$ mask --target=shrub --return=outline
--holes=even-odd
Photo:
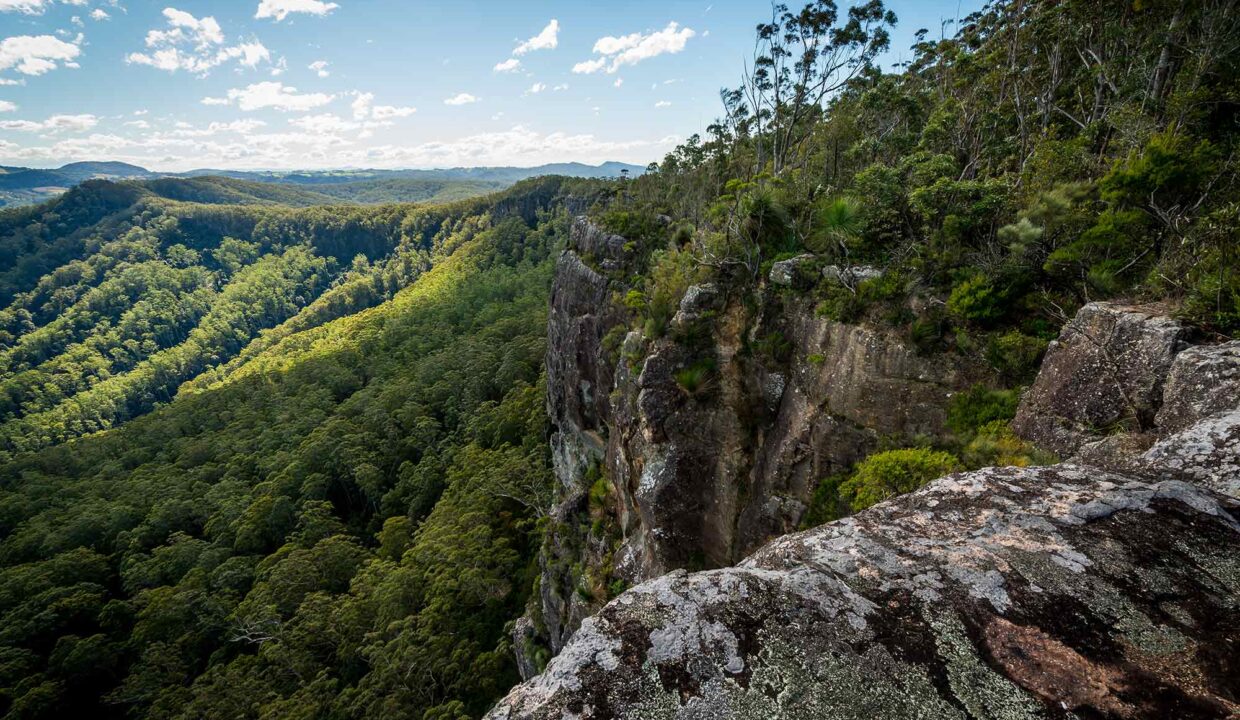
[[[1001,318],[1004,313],[1004,298],[987,277],[977,273],[954,287],[947,302],[948,310],[955,316],[967,322],[980,325],[987,325]]]
[[[951,398],[947,411],[947,427],[955,433],[965,435],[975,432],[980,428],[996,421],[1007,421],[1015,416],[1020,396],[1019,390],[993,390],[979,384],[966,391],[958,393]]]
[[[863,228],[860,211],[860,203],[856,198],[849,196],[842,196],[829,199],[819,207],[815,215],[815,227],[805,241],[807,249],[817,253],[840,252],[847,253],[860,236]]]
[[[857,511],[876,504],[896,495],[913,491],[932,480],[963,468],[958,458],[950,453],[923,448],[907,448],[881,452],[871,455],[859,464],[851,477],[840,486],[841,495],[848,498],[853,511]]]
[[[1015,435],[1005,421],[997,420],[978,428],[977,433],[964,449],[963,453],[966,464],[972,468],[991,466],[1015,466],[1022,467],[1054,463],[1055,458],[1047,453],[1038,450]]]
[[[846,516],[850,510],[850,506],[846,499],[841,496],[841,486],[849,477],[848,473],[836,473],[820,480],[812,496],[809,506],[801,520],[801,528],[806,529],[820,525]]]
[[[1013,380],[1022,381],[1030,379],[1037,371],[1040,361],[1048,346],[1049,341],[1013,330],[1006,333],[992,337],[986,351],[986,357],[989,363],[1007,377]]]
[[[715,366],[713,361],[703,360],[680,370],[674,374],[675,379],[679,386],[691,397],[696,397],[706,392],[712,385]]]

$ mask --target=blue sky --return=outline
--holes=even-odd
[[[649,0],[604,3],[582,2],[319,0],[0,0],[0,164],[48,167],[76,160],[120,159],[167,172],[194,168],[269,169],[356,167],[442,167],[468,165],[535,165],[547,162],[618,160],[646,164],[704,126],[719,114],[718,89],[736,84],[753,47],[753,29],[770,11],[768,2]],[[942,20],[966,14],[981,3],[902,0],[888,3],[900,18],[885,65],[907,58],[914,31],[925,26],[937,34]]]

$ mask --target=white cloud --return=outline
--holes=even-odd
[[[567,90],[570,86],[566,83],[562,83],[554,86],[553,91],[560,91]]]
[[[325,16],[340,6],[333,2],[324,2],[320,0],[261,0],[255,15],[256,19],[273,18],[278,22],[282,21],[291,13],[304,13],[317,16]]]
[[[0,0],[0,13],[7,12],[20,12],[24,14],[40,14],[44,11],[46,7],[52,5],[55,0]],[[82,6],[86,4],[86,0],[58,0],[63,4],[78,6]]]
[[[229,89],[226,98],[205,97],[201,102],[205,105],[228,105],[235,104],[244,112],[267,108],[283,111],[296,111],[303,112],[327,104],[333,100],[336,96],[322,93],[299,93],[295,87],[287,86],[279,82],[266,81],[252,84],[242,89]]]
[[[547,87],[544,83],[536,82],[527,90],[527,94],[536,94],[544,91]]]
[[[352,166],[390,168],[495,165],[532,165],[560,161],[598,162],[608,160],[644,163],[662,156],[680,140],[674,136],[647,139],[607,140],[591,135],[560,132],[543,133],[519,126],[507,130],[415,145],[365,145],[360,142],[368,132],[351,127],[348,120],[322,120],[301,122],[287,132],[253,132],[245,135],[222,131],[212,137],[182,136],[190,130],[143,134],[136,137],[100,133],[55,139],[38,146],[21,146],[0,140],[0,164],[61,163],[73,160],[121,160],[168,171],[203,167],[306,169]]]
[[[279,59],[270,70],[270,75],[273,77],[280,77],[287,69],[287,62],[286,58],[282,56]]]
[[[359,120],[365,119],[370,115],[375,94],[371,93],[357,92],[354,100],[351,104],[354,119]]]
[[[90,17],[94,20],[99,21],[109,20],[110,16],[106,11],[101,8],[96,8],[90,13]]]
[[[13,36],[0,41],[0,71],[12,69],[21,74],[36,76],[41,75],[59,67],[77,67],[76,58],[82,53],[77,43],[65,42],[50,35],[38,36]]]
[[[370,167],[438,167],[500,165],[530,166],[548,162],[575,161],[596,163],[606,160],[621,160],[645,162],[651,158],[660,156],[676,144],[679,138],[672,136],[651,140],[615,141],[602,140],[590,134],[572,134],[561,132],[543,134],[522,126],[517,126],[505,131],[473,135],[446,142],[433,142],[415,146],[379,146],[366,149],[359,155],[352,156],[352,164]]]
[[[457,106],[479,102],[480,99],[468,93],[463,92],[444,100],[444,104],[451,106]]]
[[[551,19],[547,26],[537,35],[526,40],[518,45],[513,52],[514,55],[522,55],[531,51],[557,48],[558,42],[559,22],[555,19]]]
[[[18,80],[6,78],[0,78],[0,86],[17,86],[26,84],[24,80]]]
[[[8,101],[0,100],[0,112],[11,112],[16,111],[18,107],[15,103]]]
[[[149,52],[132,52],[125,58],[128,63],[145,65],[171,72],[182,70],[205,77],[213,68],[230,61],[236,61],[244,67],[255,68],[260,62],[271,62],[270,51],[258,39],[229,46],[218,22],[212,17],[195,18],[192,14],[170,7],[164,9],[163,14],[168,24],[168,29],[154,29],[148,32],[144,42]]]
[[[655,108],[663,108],[672,106],[672,103],[669,101],[659,101],[655,103]]]
[[[634,33],[618,37],[606,36],[597,40],[592,50],[601,57],[577,63],[572,69],[574,73],[587,74],[605,70],[609,73],[616,73],[622,66],[631,65],[664,54],[673,54],[681,52],[691,38],[696,36],[696,32],[690,28],[680,28],[677,22],[671,22],[662,30],[649,33]]]
[[[373,105],[374,93],[355,91],[355,98],[351,104],[354,121],[371,120],[380,122],[412,115],[418,111],[413,107],[408,107],[385,105]]]
[[[327,113],[316,115],[308,115],[297,118],[290,119],[289,123],[307,132],[318,134],[338,133],[357,130],[363,127],[363,123],[346,120],[334,114]]]
[[[78,132],[90,129],[98,123],[98,118],[90,114],[82,114],[78,115],[54,115],[41,122],[23,120],[0,121],[0,130],[5,130],[25,132],[46,132],[53,133],[63,131]]]
[[[385,120],[393,118],[400,118],[407,117],[417,112],[416,107],[378,106],[374,106],[372,113],[372,117],[376,120]]]
[[[614,87],[618,88],[622,86],[624,81],[623,78],[617,78],[613,84]]]
[[[259,128],[267,126],[266,122],[255,119],[241,119],[228,122],[213,122],[203,128],[197,128],[187,123],[178,123],[176,129],[161,136],[184,138],[208,137],[226,133],[234,133],[244,135],[248,135]]]
[[[310,63],[308,68],[316,73],[318,77],[323,78],[329,77],[330,73],[327,69],[329,65],[328,61],[321,60]]]
[[[150,128],[150,123],[144,120],[137,120],[135,121],[129,121],[124,123],[125,126],[133,127],[144,130]]]
[[[521,65],[521,61],[516,58],[512,58],[496,64],[493,69],[497,72],[511,72],[516,70]]]

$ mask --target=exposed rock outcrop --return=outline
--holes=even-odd
[[[680,571],[637,586],[588,620],[543,675],[514,689],[490,714],[491,718],[1036,718],[1048,717],[1225,718],[1240,712],[1240,603],[1240,502],[1182,479],[1199,439],[1208,437],[1216,457],[1240,457],[1240,437],[1234,417],[1224,427],[1211,419],[1169,439],[1145,457],[1146,473],[1137,477],[1069,464],[1048,467],[989,469],[950,476],[842,521],[778,539],[736,567],[690,574]]]
[[[712,284],[694,285],[685,292],[664,336],[652,339],[636,329],[618,340],[627,311],[621,305],[633,246],[579,217],[557,269],[548,332],[548,410],[553,426],[553,459],[560,488],[543,552],[539,602],[530,620],[554,655],[582,620],[618,589],[680,568],[701,569],[733,564],[772,538],[796,529],[821,478],[846,469],[873,449],[882,437],[935,436],[944,432],[947,404],[953,393],[993,379],[987,370],[969,363],[922,356],[892,332],[835,322],[819,315],[796,283],[820,274],[814,256],[805,255],[774,265],[769,286],[756,307]]]
[[[1163,308],[1096,303],[1085,306],[1064,328],[1058,340],[1049,347],[1036,381],[1025,395],[1012,425],[1017,435],[1066,458],[1087,443],[1119,429],[1135,432],[1151,429],[1163,398],[1163,386],[1176,355],[1183,348],[1187,329],[1166,315]]]
[[[1222,344],[1189,347],[1175,357],[1166,380],[1161,405],[1155,421],[1162,432],[1172,432],[1182,430],[1219,411],[1240,407],[1240,340]]]

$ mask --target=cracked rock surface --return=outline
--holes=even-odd
[[[1219,459],[1240,458],[1239,412],[1212,417],[1155,445],[1141,459],[1144,471],[1130,476],[1072,463],[1040,468],[993,468],[953,475],[841,521],[773,541],[736,567],[689,574],[681,570],[637,586],[588,619],[544,674],[516,688],[492,712],[489,718],[1227,718],[1240,711],[1240,501],[1189,479],[1198,460],[1213,468]]]

